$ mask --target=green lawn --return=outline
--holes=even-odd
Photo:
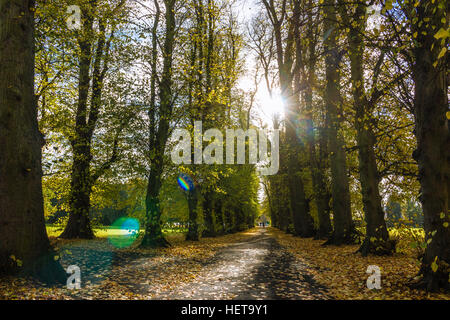
[[[109,236],[118,236],[123,235],[127,233],[127,232],[128,231],[115,228],[105,227],[101,227],[103,228],[94,228],[94,232],[96,237],[101,238],[106,238]],[[56,237],[60,235],[62,231],[63,230],[55,226],[50,225],[46,225],[47,233],[49,237]],[[140,231],[142,232],[145,230],[141,229]]]
[[[94,228],[94,232],[96,237],[101,238],[106,238],[110,236],[118,236],[123,235],[127,233],[127,231],[125,230],[114,228],[107,226],[109,227]],[[49,237],[56,237],[60,235],[63,230],[58,227],[50,225],[46,225],[47,233]],[[163,229],[163,233],[166,234],[174,234],[183,233],[187,231],[188,230],[170,229]],[[144,233],[144,229],[140,229],[141,234],[143,231]]]

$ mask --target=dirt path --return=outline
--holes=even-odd
[[[176,289],[164,292],[154,297],[154,299],[279,299],[329,299],[325,288],[316,283],[306,271],[305,266],[276,241],[273,237],[268,234],[266,229],[261,228],[256,234],[245,241],[233,244],[219,251],[203,268],[195,277],[193,281],[177,287]]]
[[[160,251],[117,250],[109,244],[107,240],[83,241],[74,241],[60,246],[61,263],[65,269],[70,265],[80,266],[82,286],[81,290],[66,290],[64,286],[53,295],[65,299],[195,299],[237,299],[241,300],[294,299],[298,300],[313,299],[329,299],[326,288],[315,282],[303,261],[292,254],[284,247],[280,245],[267,228],[255,228],[250,231],[230,237],[226,236],[200,242],[185,242],[180,246],[175,245],[172,249]],[[37,285],[36,297],[40,298],[42,292]],[[205,256],[201,256],[198,252],[210,252]]]

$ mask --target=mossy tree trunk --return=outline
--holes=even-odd
[[[154,156],[151,160],[147,187],[145,233],[142,241],[140,247],[164,247],[170,245],[163,235],[161,225],[161,211],[160,207],[159,194],[162,184],[162,176],[164,169],[164,157],[166,145],[169,136],[170,122],[172,118],[173,103],[172,90],[172,84],[173,80],[172,73],[173,56],[176,28],[176,21],[174,11],[176,0],[165,0],[165,37],[163,45],[163,69],[159,84],[159,97],[160,103],[158,113],[158,128],[156,133],[154,129],[155,119],[155,105],[151,106],[149,113],[150,117],[150,153]],[[159,17],[157,14],[153,30],[153,34],[155,37]],[[156,42],[154,42],[153,53],[156,54]],[[154,65],[155,57],[153,54],[152,63]],[[153,74],[153,82],[157,76]],[[157,5],[157,13],[160,9]]]
[[[294,2],[295,8],[295,12],[292,20],[289,24],[286,42],[286,46],[283,46],[283,22],[286,18],[286,9],[284,5],[281,12],[277,12],[276,6],[272,1],[262,0],[270,19],[274,30],[276,57],[278,68],[281,93],[285,103],[286,113],[286,158],[280,159],[280,163],[283,168],[281,161],[286,161],[287,173],[286,179],[289,192],[290,212],[295,234],[302,237],[310,237],[314,235],[313,219],[309,213],[309,208],[305,193],[304,186],[301,175],[302,168],[300,162],[299,155],[302,150],[298,140],[296,129],[299,119],[299,95],[294,93],[293,84],[294,76],[292,70],[294,64],[295,40],[295,35],[300,25],[300,5],[299,1]]]
[[[340,92],[340,63],[342,53],[339,52],[337,41],[339,34],[335,9],[336,4],[335,0],[327,0],[324,7],[324,43],[326,71],[325,103],[327,110],[327,121],[330,125],[327,129],[328,143],[330,155],[330,161],[332,184],[331,188],[332,198],[333,220],[333,232],[330,238],[325,244],[332,244],[336,245],[353,243],[355,239],[354,235],[355,231],[352,220],[349,187],[349,182],[344,139],[340,131],[342,126],[342,98]]]
[[[412,32],[417,32],[417,42],[413,49],[413,53],[415,62],[413,66],[413,76],[415,84],[414,100],[415,132],[417,140],[417,148],[414,153],[414,157],[417,161],[419,166],[420,196],[424,217],[425,240],[428,244],[425,250],[420,271],[421,280],[415,285],[431,291],[436,291],[440,288],[450,289],[450,213],[449,209],[450,195],[450,125],[448,117],[448,98],[447,94],[448,82],[448,63],[449,55],[447,51],[442,58],[438,59],[439,54],[448,44],[448,40],[434,38],[434,34],[441,29],[448,30],[448,14],[446,15],[447,6],[441,6],[443,1],[433,2],[420,2],[416,9],[417,22],[412,24]],[[447,20],[443,20],[447,15]]]
[[[200,233],[198,220],[199,216],[199,203],[200,191],[196,189],[198,188],[194,188],[188,191],[187,199],[188,203],[189,221],[189,227],[187,237],[186,235],[186,240],[197,241],[200,239]]]
[[[97,0],[95,0],[82,6],[83,23],[78,37],[79,53],[79,68],[78,99],[75,120],[74,136],[70,138],[73,156],[71,178],[71,186],[69,194],[69,203],[70,211],[68,223],[59,238],[72,239],[77,238],[90,239],[94,238],[89,216],[90,208],[90,198],[93,185],[105,171],[109,169],[117,159],[118,143],[117,139],[124,125],[119,129],[114,141],[112,154],[108,160],[91,172],[92,154],[92,141],[99,118],[105,77],[108,70],[111,43],[114,37],[114,30],[107,39],[107,27],[105,19],[99,19],[98,24],[100,34],[94,46],[95,39],[94,22],[97,9]],[[119,10],[124,4],[126,0],[121,0],[114,10],[113,14]],[[94,54],[91,54],[95,46]],[[92,63],[92,75],[90,73]],[[90,96],[90,103],[87,102]]]
[[[363,33],[366,23],[365,13],[366,9],[366,5],[357,5],[352,18],[348,15],[345,6],[341,6],[341,10],[344,22],[351,27],[348,34],[349,52],[351,71],[351,78],[353,98],[353,103],[355,111],[355,125],[357,133],[357,143],[359,158],[359,170],[363,204],[366,226],[366,236],[359,250],[364,257],[369,254],[384,255],[392,254],[395,248],[394,242],[389,240],[389,235],[384,217],[379,189],[379,174],[374,150],[376,141],[373,127],[374,123],[373,115],[373,102],[367,99],[365,91],[365,82],[363,76],[363,63],[364,47]],[[377,63],[376,68],[382,65]],[[379,69],[373,72],[378,73]],[[379,57],[383,58],[383,54]]]
[[[329,193],[326,185],[325,170],[323,166],[323,162],[319,153],[322,150],[317,150],[316,145],[316,137],[313,118],[313,84],[315,75],[316,61],[316,49],[317,43],[315,34],[318,30],[318,25],[313,21],[312,12],[308,13],[308,25],[307,36],[309,40],[308,51],[308,59],[306,64],[308,77],[305,82],[305,107],[304,114],[306,125],[306,139],[308,147],[309,163],[312,179],[314,198],[317,208],[318,228],[315,237],[317,239],[327,239],[330,235],[332,231],[329,206]],[[297,37],[296,41],[300,43],[301,37]],[[309,0],[309,6],[312,6],[312,2]]]
[[[215,209],[216,205],[215,203],[216,201],[212,192],[209,192],[205,194],[205,198],[203,204],[204,215],[205,225],[205,230],[204,230],[202,235],[206,237],[213,237],[217,236],[218,231],[217,222],[216,212]]]
[[[0,147],[0,273],[32,275],[47,283],[65,283],[66,275],[60,264],[56,261],[46,233],[44,215],[42,185],[41,149],[44,143],[43,135],[38,130],[37,107],[34,90],[34,1],[20,0],[0,0]]]

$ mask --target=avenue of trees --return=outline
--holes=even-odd
[[[423,213],[426,247],[422,260],[421,278],[416,285],[432,290],[449,286],[449,152],[450,148],[448,100],[448,3],[444,1],[379,1],[360,2],[333,0],[310,1],[262,0],[264,16],[254,21],[251,31],[254,47],[267,78],[278,84],[286,103],[286,115],[283,123],[285,152],[281,153],[281,173],[264,180],[267,197],[266,205],[271,213],[273,225],[299,236],[326,239],[325,243],[338,245],[358,242],[360,237],[364,237],[359,251],[364,255],[371,254],[382,255],[394,253],[396,243],[389,238],[386,217],[392,221],[401,218],[400,203],[394,201],[396,197],[405,203],[410,220],[418,221],[411,210],[420,201]],[[379,5],[379,21],[373,21],[376,11],[369,5]]]
[[[93,239],[97,213],[112,210],[138,218],[143,226],[142,248],[170,246],[161,230],[164,222],[174,218],[188,225],[187,241],[241,231],[252,227],[261,211],[267,212],[273,226],[300,237],[314,237],[329,245],[361,244],[357,254],[389,255],[395,252],[395,242],[389,236],[388,228],[403,218],[424,229],[426,245],[416,286],[432,291],[450,287],[450,139],[448,93],[449,2],[444,0],[383,0],[361,1],[333,0],[261,0],[251,4],[256,13],[249,22],[243,23],[232,0],[0,0],[0,274],[31,274],[50,282],[64,282],[66,277],[51,248],[45,225],[46,219],[59,217],[63,227],[60,239]],[[176,142],[171,135],[175,128],[187,128],[194,137],[194,121],[202,121],[204,131],[215,128],[223,132],[228,128],[280,129],[280,170],[273,176],[259,176],[254,164],[173,164],[170,154]],[[253,112],[257,105],[255,98],[257,90],[267,90],[271,96],[279,95],[284,103],[284,111],[273,115],[272,123],[267,127]],[[177,177],[182,173],[192,178],[192,187],[183,191],[177,184]],[[239,85],[242,78],[252,79],[254,87],[246,92]],[[250,68],[246,62],[252,57],[256,61]]]

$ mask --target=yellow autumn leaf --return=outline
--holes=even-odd
[[[438,56],[438,59],[442,58],[445,54],[447,50],[447,49],[445,46],[440,52]]]
[[[442,28],[438,29],[440,30],[433,36],[437,39],[450,37],[450,32],[449,30],[445,30]]]
[[[431,268],[433,272],[436,272],[438,270],[438,266],[436,262],[434,260],[431,265]]]

